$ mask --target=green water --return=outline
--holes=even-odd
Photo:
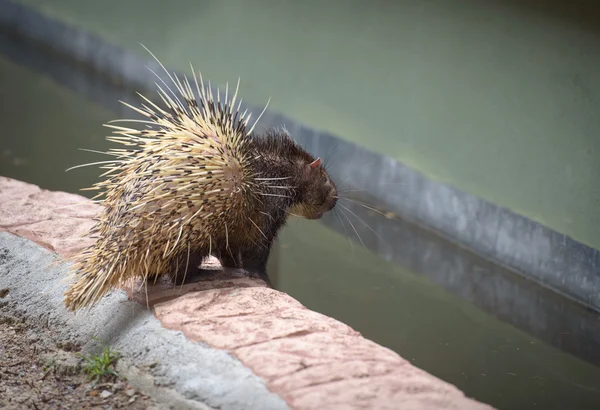
[[[367,337],[392,349],[416,365],[457,386],[473,397],[503,409],[597,409],[600,402],[600,369],[551,346],[499,320],[457,297],[417,273],[385,261],[356,243],[350,244],[347,238],[314,221],[295,220],[282,232],[269,267],[277,287],[299,300],[310,308],[344,321]],[[99,172],[95,167],[66,173],[64,169],[75,164],[99,158],[76,150],[81,147],[101,150],[105,148],[103,122],[115,118],[115,114],[58,85],[54,81],[0,57],[0,77],[11,79],[0,83],[3,104],[0,110],[0,121],[3,125],[1,144],[0,174],[25,180],[49,189],[59,189],[73,192],[94,182]],[[581,315],[588,314],[581,308]]]
[[[396,351],[414,364],[458,386],[468,394],[502,409],[597,409],[600,404],[600,369],[557,350],[513,327],[501,322],[403,267],[389,263],[367,251],[359,245],[350,246],[345,236],[332,232],[321,225],[307,221],[293,221],[292,226],[283,232],[279,245],[278,259],[270,267],[280,273],[275,282],[279,289],[289,293],[311,308],[332,316],[349,324],[366,336]]]
[[[24,69],[0,57],[0,73],[5,80],[0,82],[0,94],[2,101],[0,112],[2,131],[0,150],[0,175],[12,177],[37,184],[46,189],[55,190],[62,190],[84,194],[78,190],[92,185],[101,173],[98,167],[91,167],[65,172],[69,167],[89,162],[105,160],[103,156],[80,151],[79,148],[90,148],[101,151],[109,147],[104,137],[109,134],[102,124],[115,118],[115,114],[57,85],[50,79]]]
[[[163,0],[95,1],[67,0],[20,0],[52,16],[89,30],[114,43],[143,54],[140,42],[151,48],[169,67],[188,71],[190,62],[218,85],[242,77],[242,90],[245,100],[262,106],[271,96],[271,107],[305,123],[392,156],[430,176],[540,222],[593,247],[600,248],[600,160],[600,110],[600,8],[588,1],[528,0],[515,1],[443,0],[421,1],[410,0],[384,1],[332,0],[322,1],[242,0],[232,1],[181,0],[167,4]]]

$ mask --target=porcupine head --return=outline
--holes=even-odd
[[[146,118],[141,120],[118,120],[105,125],[114,131],[107,139],[125,146],[105,152],[112,160],[101,162],[105,179],[90,188],[101,191],[96,197],[103,205],[94,225],[87,235],[94,239],[93,244],[73,257],[71,282],[65,294],[65,303],[69,311],[92,306],[110,290],[137,278],[147,280],[162,275],[171,275],[183,281],[209,254],[218,257],[224,268],[241,268],[270,284],[266,268],[272,242],[290,214],[316,220],[336,205],[337,191],[320,158],[315,158],[296,143],[286,131],[272,130],[263,135],[251,135],[255,125],[248,127],[250,116],[239,112],[241,102],[236,105],[238,86],[231,97],[227,86],[224,98],[213,96],[210,85],[205,87],[201,75],[181,79],[167,71],[157,59],[167,76],[157,82],[161,105],[141,95],[143,103],[138,107],[123,103]],[[118,125],[118,122],[132,121],[143,126],[136,128]]]

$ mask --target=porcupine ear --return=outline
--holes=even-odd
[[[319,157],[311,163],[310,162],[309,166],[311,169],[315,169],[319,167],[321,165],[322,161],[320,157]]]

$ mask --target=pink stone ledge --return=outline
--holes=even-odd
[[[164,327],[181,331],[192,341],[203,342],[215,348],[226,350],[263,379],[270,390],[283,398],[292,409],[444,409],[476,410],[493,408],[468,398],[457,388],[417,368],[392,351],[365,338],[348,326],[336,320],[308,309],[286,294],[265,287],[263,282],[257,279],[224,277],[217,275],[203,281],[174,288],[161,284],[148,287],[148,300],[145,292],[128,291],[129,297],[151,308]],[[92,219],[99,209],[98,205],[78,195],[44,190],[37,186],[0,176],[0,229],[26,238],[65,257],[74,254],[90,242],[79,238],[92,224]]]

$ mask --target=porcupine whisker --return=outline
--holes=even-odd
[[[340,222],[343,228],[345,233],[346,233],[346,237],[350,245],[354,256],[356,256],[354,245],[351,239],[346,226],[343,221],[339,215],[338,210],[339,209],[335,208],[333,210],[334,215],[336,215],[336,216]]]
[[[391,217],[387,214],[373,207],[359,201],[353,199],[342,197],[337,196],[336,198],[341,200],[345,200],[356,203],[358,205],[377,213],[389,219],[396,219]]]
[[[354,225],[347,216],[341,208],[340,211],[342,214],[346,219],[351,226],[358,238],[363,246],[363,247],[367,248],[366,247],[361,237],[356,229]]]
[[[342,183],[340,183],[339,186],[338,193],[357,192],[367,192],[370,190],[363,188],[362,188],[355,186],[342,187]],[[388,182],[378,182],[377,185],[381,185],[385,186],[389,185],[398,186],[409,186],[409,182],[407,181],[392,181]]]
[[[279,209],[292,216],[301,218],[301,216],[293,213],[286,209],[279,207]]]
[[[364,192],[368,192],[368,190],[359,188],[342,188],[338,190],[338,193],[345,194],[345,193]]]
[[[349,187],[347,188],[339,188],[338,190],[338,194],[358,193],[369,193],[369,190],[367,189],[355,187]],[[406,183],[400,183],[402,182],[395,183],[391,182],[387,184],[408,184]]]
[[[347,175],[337,184],[341,186],[350,178],[351,174],[349,172],[348,175]]]
[[[366,227],[370,230],[382,240],[384,239],[370,226],[361,218],[349,208],[343,205],[344,204],[339,204],[340,206],[348,212],[355,217]]]

